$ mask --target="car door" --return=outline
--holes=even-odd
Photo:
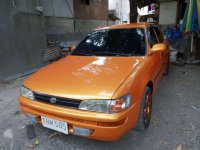
[[[168,47],[166,40],[165,40],[163,35],[159,28],[157,27],[153,27],[154,30],[157,36],[158,40],[158,42],[166,45],[166,48],[164,52],[161,52],[161,64],[162,72],[161,70],[162,74],[163,74],[165,70],[167,64],[169,60],[169,53],[168,49],[167,51]]]
[[[153,65],[152,69],[153,73],[153,79],[155,86],[157,86],[157,82],[158,83],[160,79],[160,75],[162,70],[162,56],[161,52],[158,52],[154,53],[149,56]],[[148,39],[150,47],[151,48],[154,46],[152,45],[159,44],[159,41],[153,26],[149,26],[148,29]]]

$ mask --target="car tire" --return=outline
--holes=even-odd
[[[145,131],[148,127],[150,123],[152,108],[152,90],[148,87],[146,87],[142,97],[142,100],[140,110],[138,122],[136,126],[136,130],[143,131]]]

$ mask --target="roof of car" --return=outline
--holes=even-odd
[[[131,24],[126,24],[114,25],[101,28],[97,28],[97,30],[104,29],[115,29],[130,28],[140,28],[138,27],[143,28],[144,28],[148,26],[149,25],[155,25],[151,23],[129,23]]]

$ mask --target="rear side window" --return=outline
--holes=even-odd
[[[152,47],[153,45],[158,43],[156,35],[152,27],[149,28],[149,34],[148,32],[149,36],[148,34],[149,39],[149,43]]]
[[[164,40],[163,35],[160,30],[156,27],[154,27],[154,29],[157,35],[159,42],[159,43],[163,43]]]

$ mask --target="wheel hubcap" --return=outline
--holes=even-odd
[[[147,94],[145,102],[144,113],[144,121],[145,127],[149,127],[148,126],[150,122],[151,115],[152,103],[152,98],[151,94]]]

